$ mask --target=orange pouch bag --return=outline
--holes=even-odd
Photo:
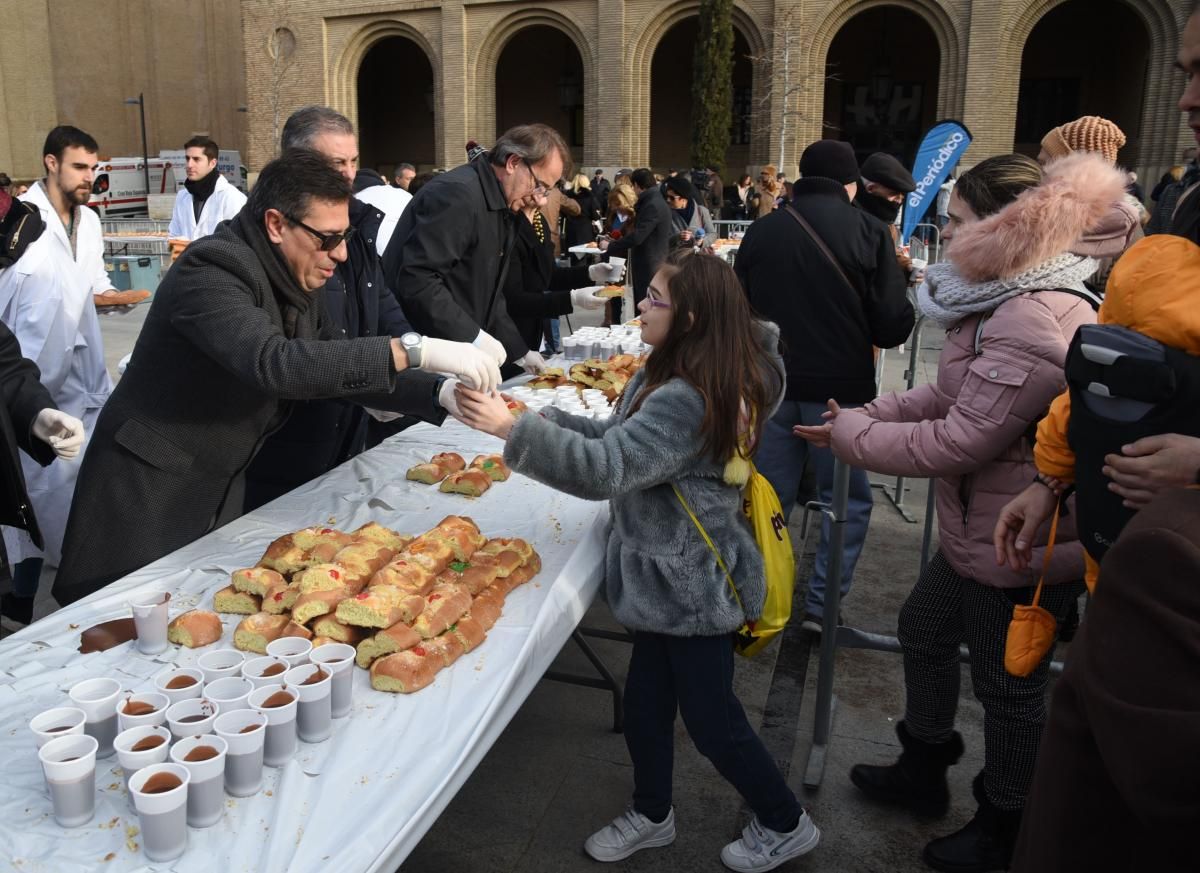
[[[1053,518],[1048,545],[1044,557],[1042,573],[1030,605],[1015,605],[1007,633],[1005,649],[1005,669],[1009,674],[1019,677],[1027,677],[1033,672],[1054,644],[1058,624],[1052,614],[1038,605],[1046,573],[1054,547],[1061,503]]]

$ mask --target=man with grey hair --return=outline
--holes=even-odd
[[[569,151],[560,133],[542,123],[512,127],[487,151],[466,164],[436,176],[423,186],[404,212],[384,255],[384,270],[389,283],[415,327],[427,335],[471,343],[487,352],[499,365],[512,360],[533,373],[545,367],[540,355],[527,347],[507,311],[502,289],[515,236],[514,211],[529,206],[543,207],[552,185],[564,175],[570,162]]]
[[[337,398],[302,400],[293,404],[286,422],[270,436],[247,471],[245,509],[249,511],[324,473],[376,443],[371,436],[376,416],[394,419],[398,416],[370,413],[361,405]],[[338,264],[320,292],[323,320],[334,336],[348,339],[381,336],[401,337],[413,330],[395,297],[387,288],[376,248],[386,216],[382,208],[358,199],[349,201],[349,220],[355,234],[347,240],[347,257]],[[348,183],[354,184],[359,164],[358,141],[351,121],[326,106],[308,106],[294,112],[283,126],[282,149],[304,149],[321,154]],[[441,373],[412,370],[397,374],[398,387],[407,402],[391,409],[404,413],[403,421],[410,425],[420,420],[440,425],[447,412],[457,412],[453,391],[456,380]],[[464,343],[456,344],[459,351],[458,372],[482,358],[480,351]]]
[[[416,169],[412,164],[403,162],[398,164],[394,172],[394,186],[407,191],[410,184],[416,175]]]

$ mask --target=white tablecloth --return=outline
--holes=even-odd
[[[519,535],[534,544],[544,560],[541,574],[509,595],[501,618],[482,646],[439,674],[433,685],[411,696],[373,692],[366,672],[355,668],[354,705],[350,718],[335,721],[332,739],[317,745],[300,744],[300,753],[285,769],[268,769],[263,791],[251,798],[227,798],[226,814],[218,826],[189,830],[189,849],[179,861],[156,868],[202,873],[394,870],[424,835],[512,718],[588,608],[601,582],[607,507],[563,495],[516,474],[475,501],[403,479],[406,468],[442,450],[455,450],[467,457],[499,450],[499,441],[452,422],[442,428],[416,426],[323,477],[0,642],[0,757],[6,768],[0,791],[0,856],[22,871],[130,871],[146,867],[135,815],[129,810],[116,757],[98,763],[96,815],[88,826],[67,830],[54,824],[28,720],[42,710],[68,704],[67,689],[82,678],[110,676],[130,690],[150,689],[152,677],[174,665],[189,666],[206,650],[231,647],[237,616],[225,616],[225,637],[207,649],[188,650],[172,646],[160,656],[141,656],[131,642],[102,653],[78,654],[79,631],[104,620],[130,615],[125,602],[132,593],[161,589],[172,591],[172,615],[194,606],[211,608],[211,592],[227,584],[231,570],[252,565],[275,536],[313,524],[329,524],[348,531],[372,519],[402,532],[421,533],[450,513],[472,516],[486,535]]]

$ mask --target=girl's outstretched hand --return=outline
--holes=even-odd
[[[507,404],[512,398],[498,393],[488,393],[472,390],[459,383],[455,388],[455,394],[462,420],[473,428],[498,437],[506,440],[514,424],[514,419]]]
[[[814,446],[820,448],[828,448],[831,443],[834,422],[841,409],[834,399],[827,401],[828,411],[822,414],[825,424],[813,426],[797,425],[793,427],[793,435],[804,439]]]

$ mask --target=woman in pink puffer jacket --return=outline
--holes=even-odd
[[[1031,433],[1065,383],[1063,365],[1070,340],[1080,325],[1095,322],[1094,302],[1085,284],[1101,257],[1121,252],[1137,218],[1122,202],[1126,175],[1092,154],[1063,157],[1042,171],[1033,160],[1016,154],[988,159],[962,175],[952,195],[946,233],[948,262],[931,266],[917,297],[922,314],[947,330],[936,383],[884,396],[860,410],[831,410],[823,427],[796,429],[797,434],[818,443],[829,441],[840,460],[881,473],[935,478],[940,547],[900,610],[898,634],[904,653],[907,712],[896,728],[904,751],[894,766],[854,766],[850,779],[869,796],[944,815],[949,799],[945,770],[963,754],[962,739],[953,727],[959,692],[959,643],[970,647],[973,688],[985,711],[985,767],[974,783],[979,810],[967,827],[926,845],[924,860],[938,870],[983,871],[1007,868],[1031,778],[1045,713],[1044,695],[1051,653],[1027,679],[1010,676],[1004,669],[1005,639],[1014,604],[1030,602],[1037,576],[997,566],[991,535],[1000,509],[1034,479]],[[1069,519],[1061,521],[1040,604],[1060,620],[1082,590],[1083,554]],[[1033,567],[1040,572],[1043,551],[1035,548]],[[1048,529],[1035,545],[1044,548]]]

